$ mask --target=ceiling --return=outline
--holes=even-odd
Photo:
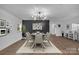
[[[9,12],[18,17],[21,19],[26,20],[31,20],[32,19],[31,15],[32,17],[31,13],[32,9],[36,8],[35,7],[39,8],[43,8],[47,9],[49,14],[48,15],[48,19],[53,21],[56,22],[74,22],[79,23],[78,20],[79,22],[79,5],[77,4],[0,4],[0,8],[1,8],[7,11],[8,12]]]

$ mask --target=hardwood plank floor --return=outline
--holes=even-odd
[[[4,49],[1,51],[0,50],[0,55],[16,55],[16,51],[23,45],[26,40],[21,40],[17,42]]]
[[[78,56],[79,52],[79,48],[78,50],[79,46],[79,42],[78,41],[74,41],[71,39],[66,39],[68,38],[54,36],[52,35],[50,39],[53,44],[59,49],[62,51],[65,56],[66,53],[66,55],[70,54],[68,55],[74,55],[72,54],[76,55],[77,54]]]
[[[63,55],[74,55],[72,54],[77,55],[79,54],[79,49],[78,51],[79,46],[79,42],[71,40],[72,39],[68,39],[63,37],[58,37],[53,35],[52,34],[50,39],[51,41],[59,50],[63,52],[62,56]],[[26,40],[21,40],[17,42],[10,46],[6,48],[1,51],[0,50],[0,55],[16,55],[16,51],[23,45]],[[55,55],[57,55],[56,53]],[[58,53],[58,55],[59,55],[59,54]]]

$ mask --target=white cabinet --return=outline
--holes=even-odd
[[[77,40],[78,38],[78,34],[79,33],[75,32],[73,34],[73,40]]]
[[[68,38],[71,39],[73,39],[73,33],[71,32],[68,33]]]

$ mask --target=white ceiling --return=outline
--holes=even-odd
[[[79,22],[79,5],[75,4],[70,5],[72,4],[63,4],[65,5],[61,4],[37,4],[39,5],[35,4],[0,4],[0,8],[1,8],[9,12],[22,19],[28,20],[32,19],[31,14],[30,13],[33,8],[34,10],[34,7],[41,8],[39,7],[44,8],[46,8],[48,11],[49,12],[48,19],[53,21],[56,22],[70,22],[68,21],[73,22],[79,23],[78,20]]]

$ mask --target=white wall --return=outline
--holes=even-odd
[[[66,23],[60,22],[53,22],[51,19],[50,22],[50,33],[57,36],[62,36],[62,31],[67,31],[66,26],[68,23],[64,22]],[[62,27],[58,28],[58,25],[56,24],[61,24],[61,26]],[[69,23],[70,26],[69,30],[71,30],[71,23]],[[53,25],[54,23],[54,27]]]
[[[58,25],[56,25],[55,32],[56,36],[62,36],[62,32],[61,27],[59,29]]]
[[[49,25],[50,24],[49,28],[50,26],[50,33],[54,35],[55,33],[55,27],[53,26],[55,26],[53,21],[50,20],[49,23],[50,21]]]
[[[22,38],[22,36],[21,32],[17,31],[18,24],[20,24],[22,20],[18,18],[10,13],[9,13],[6,11],[2,9],[0,9],[0,19],[4,19],[5,20],[9,23],[11,30],[9,34],[3,37],[0,37],[0,50],[4,49],[5,48],[14,43]]]
[[[63,31],[61,29],[62,27],[59,28],[57,24],[57,23],[54,22],[50,20],[50,33],[57,36],[62,36],[61,32]]]

